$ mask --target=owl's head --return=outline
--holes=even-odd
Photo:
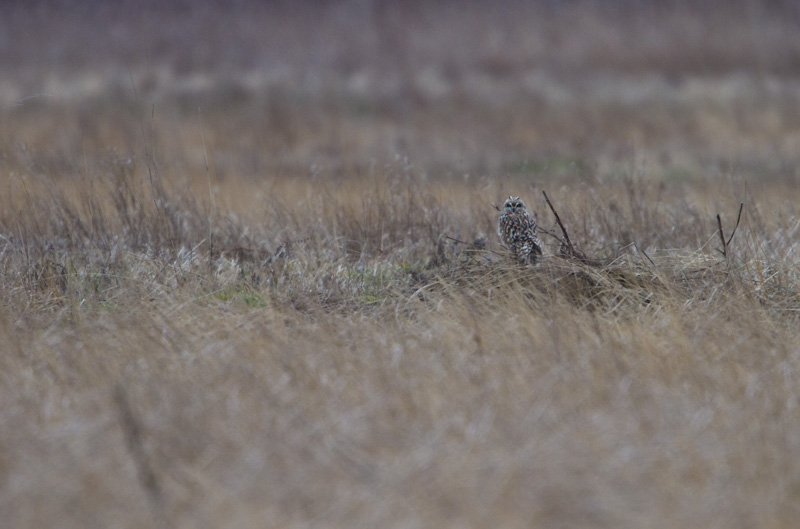
[[[509,196],[507,200],[505,201],[503,209],[505,213],[515,213],[520,212],[525,210],[525,206],[523,202],[517,197]]]

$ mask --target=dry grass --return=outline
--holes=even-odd
[[[798,249],[796,80],[785,74],[799,45],[783,24],[797,14],[790,5],[747,3],[746,33],[733,14],[675,4],[664,12],[646,3],[628,12],[631,31],[653,39],[637,50],[630,50],[621,24],[599,34],[597,26],[618,19],[593,4],[527,7],[510,3],[488,14],[494,26],[519,36],[527,23],[538,29],[512,54],[504,38],[472,31],[483,17],[475,5],[457,13],[445,4],[372,14],[375,32],[407,27],[416,38],[378,52],[398,55],[408,72],[445,71],[453,88],[369,86],[357,97],[341,87],[381,71],[379,57],[362,57],[364,35],[343,36],[353,22],[350,3],[227,13],[245,39],[273,39],[290,46],[298,69],[314,63],[331,84],[249,91],[223,83],[194,94],[168,93],[169,83],[141,89],[134,50],[125,51],[137,94],[116,86],[84,99],[37,99],[3,109],[0,124],[0,341],[0,516],[9,527],[720,527],[794,527],[800,514],[800,285]],[[505,253],[495,234],[496,204],[511,192],[535,208],[549,257],[536,267],[518,267]],[[569,77],[584,87],[572,94],[514,92],[532,60],[542,60],[544,76],[565,75],[554,63],[571,58]],[[322,12],[320,34],[334,43],[330,56],[307,55],[306,33],[292,37],[283,26],[309,29],[297,18]],[[231,44],[205,57],[216,80],[229,67],[229,81],[252,67]],[[591,259],[587,263],[558,257],[560,232],[541,195],[547,190],[575,245]],[[687,77],[677,85],[657,83],[644,99],[611,90],[598,79],[620,75],[613,88],[649,86],[654,70]],[[210,8],[179,15],[220,42],[229,30],[207,28]],[[20,87],[43,73],[9,59],[1,66]],[[105,47],[80,55],[84,37],[71,36],[62,49],[112,66]],[[449,56],[429,26],[446,19],[458,53]],[[728,236],[744,201],[743,218],[723,257],[716,221],[719,212]],[[667,30],[689,20],[714,31],[702,43],[689,23],[677,39]],[[546,27],[582,26],[583,40],[565,41]],[[169,46],[144,66],[192,55]],[[37,18],[20,6],[12,17],[21,28]],[[730,100],[708,100],[708,89],[730,87]],[[730,62],[744,65],[746,82],[731,81]],[[250,29],[259,19],[276,30],[265,37]],[[501,90],[495,101],[483,97],[486,85]],[[91,77],[77,62],[65,71]],[[697,52],[695,61],[682,62],[687,46]],[[758,39],[760,48],[747,48],[743,35]],[[433,71],[417,62],[430,51]]]

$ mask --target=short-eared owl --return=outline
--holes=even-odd
[[[526,208],[523,202],[517,197],[510,196],[505,202],[498,223],[498,234],[503,242],[521,263],[535,263],[542,254],[542,247],[537,234],[536,222]]]

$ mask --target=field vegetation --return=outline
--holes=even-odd
[[[800,520],[800,213],[797,201],[800,153],[800,13],[792,2],[615,2],[471,3],[430,2],[186,3],[151,5],[18,4],[0,24],[0,194],[0,519],[10,527],[672,527],[791,528]],[[510,194],[519,195],[537,215],[547,256],[536,266],[518,266],[497,239],[497,207]],[[556,212],[575,250],[566,252]]]

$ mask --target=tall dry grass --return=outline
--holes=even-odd
[[[0,517],[8,527],[429,527],[794,527],[800,513],[800,367],[797,175],[796,9],[792,3],[505,3],[491,9],[475,4],[310,3],[303,8],[242,3],[109,8],[72,5],[15,6],[0,22],[14,48],[0,46],[0,378]],[[537,267],[518,267],[494,235],[499,202],[519,194],[537,215],[547,256]],[[541,192],[546,191],[584,260],[559,257],[561,232]]]
[[[116,161],[102,183],[98,174],[67,183],[30,178],[3,207],[3,428],[3,513],[14,526],[118,524],[122,526],[279,525],[609,526],[791,526],[798,515],[798,377],[796,219],[784,209],[782,185],[766,186],[758,199],[748,195],[743,219],[724,258],[708,203],[719,202],[727,232],[734,226],[737,196],[701,186],[667,186],[634,179],[612,182],[586,181],[549,192],[576,245],[597,262],[585,264],[557,257],[559,241],[543,234],[551,255],[538,267],[520,268],[506,257],[491,231],[503,182],[450,185],[426,182],[403,163],[332,185],[292,180],[280,183],[296,201],[263,194],[263,183],[228,182],[237,195],[252,195],[248,209],[227,210],[200,194],[163,185],[144,170]],[[542,227],[557,230],[544,203],[531,193]],[[471,241],[487,236],[485,249]]]

